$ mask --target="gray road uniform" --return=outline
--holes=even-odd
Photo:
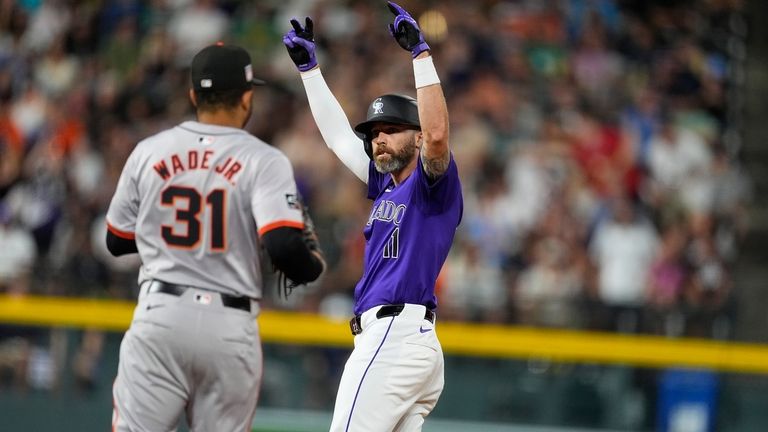
[[[259,262],[260,236],[271,230],[282,227],[303,228],[302,212],[296,201],[297,191],[290,162],[281,152],[240,129],[188,121],[141,141],[127,160],[107,214],[108,229],[113,236],[134,240],[142,261],[139,277],[140,292],[132,323],[121,344],[118,374],[114,386],[113,431],[173,431],[184,412],[194,430],[205,431],[249,430],[258,397],[263,363],[257,318],[263,289]]]

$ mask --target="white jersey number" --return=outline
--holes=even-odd
[[[194,249],[198,247],[202,236],[200,216],[203,209],[203,196],[197,189],[183,186],[170,186],[161,193],[161,205],[174,207],[176,222],[184,224],[186,229],[182,232],[176,232],[174,225],[161,225],[161,235],[165,242],[171,247],[183,249]],[[226,250],[225,216],[226,200],[226,189],[215,189],[205,196],[205,204],[210,207],[210,251],[219,252]]]
[[[395,228],[390,238],[387,243],[384,247],[383,254],[383,258],[399,258],[399,227]]]

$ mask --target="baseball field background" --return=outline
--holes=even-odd
[[[403,0],[427,34],[446,95],[451,119],[451,144],[465,188],[464,218],[438,285],[438,331],[446,356],[446,387],[424,431],[547,432],[762,432],[768,430],[768,337],[768,102],[768,2],[753,0]],[[111,258],[104,248],[104,213],[124,160],[139,139],[192,115],[186,99],[188,54],[201,41],[227,40],[250,48],[255,74],[271,83],[257,94],[248,131],[283,150],[293,164],[298,184],[309,203],[330,268],[319,283],[299,289],[287,300],[278,298],[273,280],[268,280],[260,319],[266,366],[253,432],[320,432],[328,429],[338,378],[353,341],[348,326],[352,290],[362,267],[362,227],[369,211],[359,182],[331,157],[312,121],[298,75],[279,40],[292,16],[311,15],[315,19],[321,68],[352,122],[359,120],[369,99],[383,91],[413,91],[409,58],[386,34],[388,14],[384,1],[356,0],[152,0],[88,1],[60,0],[0,1],[0,431],[104,431],[111,425],[111,387],[117,368],[119,344],[135,305],[137,260]],[[653,279],[637,304],[603,296],[593,238],[611,216],[610,201],[618,189],[638,203],[638,218],[652,222],[660,247],[646,273]],[[633,243],[621,237],[608,243],[608,251],[631,251]],[[663,141],[689,148],[665,154]],[[629,260],[622,269],[632,272],[639,263]]]
[[[697,409],[716,420],[719,430],[759,431],[768,423],[768,413],[761,407],[768,384],[768,345],[691,339],[681,340],[645,336],[441,322],[441,338],[446,354],[446,390],[425,431],[466,431],[470,430],[559,432],[597,430],[638,430],[645,412],[657,410],[646,406],[649,400],[659,404],[659,412],[686,404],[694,408],[691,419],[677,430],[697,427]],[[38,298],[17,298],[5,296],[0,297],[0,315],[7,324],[26,326],[55,326],[50,335],[53,350],[46,356],[34,356],[29,373],[33,379],[47,380],[46,373],[56,373],[55,391],[4,391],[0,396],[0,411],[9,430],[101,430],[110,418],[110,381],[116,372],[118,347],[122,331],[129,325],[133,304],[127,301]],[[336,381],[350,348],[347,323],[312,314],[267,311],[259,318],[265,345],[265,373],[259,413],[254,423],[254,431],[290,432],[321,431],[329,423]],[[87,330],[106,330],[104,353],[93,390],[78,386],[71,374],[51,370],[51,363],[68,370]],[[638,394],[637,379],[645,383],[647,395]]]

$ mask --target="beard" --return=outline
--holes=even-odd
[[[375,153],[374,162],[376,170],[383,174],[395,172],[399,171],[406,167],[411,162],[416,151],[416,145],[406,145],[399,151],[394,153],[385,149]],[[388,154],[390,159],[381,161],[378,156],[382,154]]]

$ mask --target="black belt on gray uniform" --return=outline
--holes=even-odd
[[[392,316],[398,316],[403,310],[405,306],[404,304],[399,304],[395,305],[384,305],[377,311],[376,315],[377,319]],[[357,315],[350,320],[350,328],[353,335],[357,335],[362,332],[361,321],[361,315]],[[433,311],[429,309],[426,309],[424,319],[434,323],[435,315]]]
[[[148,281],[147,293],[163,293],[177,296],[181,296],[190,287],[173,284],[157,280]],[[247,312],[251,312],[251,300],[249,297],[241,296],[235,296],[223,293],[211,291],[219,295],[224,306],[239,309]]]

